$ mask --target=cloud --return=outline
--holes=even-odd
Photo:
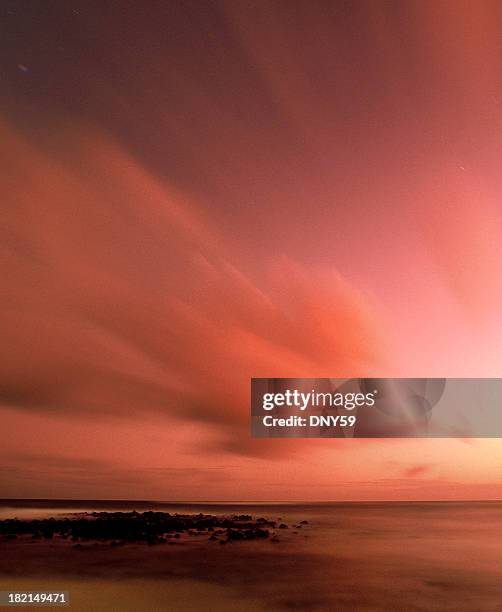
[[[186,497],[188,488],[209,488],[237,480],[238,476],[231,466],[177,467],[138,465],[126,465],[118,459],[112,460],[86,456],[72,456],[65,454],[58,455],[53,448],[53,454],[33,453],[25,452],[0,454],[0,479],[4,496],[17,497],[24,497],[27,486],[31,497],[61,497],[61,493],[78,498],[93,496],[92,492],[98,492],[101,497],[109,497],[112,490],[114,496],[129,498],[131,490],[136,495],[152,498],[152,491],[160,490],[180,498]]]
[[[451,164],[444,163],[440,169],[435,165],[429,176],[422,178],[424,209],[417,215],[425,244],[437,270],[452,296],[472,321],[479,324],[498,316],[500,302],[502,298],[502,285],[500,281],[502,250],[501,246],[502,232],[498,201],[479,177],[472,173],[466,174]]]
[[[407,468],[403,470],[402,474],[404,477],[411,478],[420,477],[431,471],[432,466],[427,464],[422,464],[420,465],[415,465]]]
[[[125,152],[93,129],[74,131],[59,139],[65,142],[48,151],[35,147],[4,126],[0,126],[5,159],[2,171],[5,185],[2,242],[0,264],[5,295],[0,306],[3,350],[0,365],[0,403],[22,410],[62,412],[70,418],[75,415],[113,416],[137,419],[151,412],[212,425],[219,431],[219,448],[244,454],[265,452],[265,446],[249,441],[249,379],[253,376],[345,376],[369,374],[381,365],[382,353],[375,317],[367,299],[332,268],[306,267],[283,255],[272,261],[257,254],[252,262],[243,260],[188,198],[156,179]]]

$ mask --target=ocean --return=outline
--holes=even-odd
[[[446,610],[496,611],[502,609],[502,502],[407,502],[303,504],[177,503],[120,501],[25,501],[5,500],[0,502],[0,519],[56,517],[78,512],[102,511],[155,510],[172,513],[243,514],[266,517],[289,524],[279,535],[279,542],[253,541],[232,542],[224,546],[208,541],[207,535],[181,538],[170,546],[150,546],[134,543],[116,548],[104,545],[77,548],[68,541],[32,541],[21,538],[11,541],[0,541],[0,590],[19,590],[70,591],[71,610],[162,610],[177,611],[354,610],[383,611]],[[300,528],[294,528],[302,521],[309,521]]]

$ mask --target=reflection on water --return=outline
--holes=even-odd
[[[89,602],[94,601],[93,609],[149,610],[154,609],[185,610],[285,610],[499,610],[502,600],[502,503],[400,503],[296,505],[183,504],[83,502],[28,505],[16,508],[0,507],[0,516],[28,517],[94,510],[134,510],[157,509],[171,512],[244,513],[282,519],[290,525],[306,519],[309,523],[301,529],[291,528],[280,535],[281,543],[245,542],[219,546],[207,541],[207,537],[183,538],[177,545],[150,547],[132,544],[116,550],[105,546],[76,550],[70,543],[54,542],[31,543],[17,541],[0,545],[9,554],[0,556],[0,581],[2,589],[43,580],[68,584],[74,593],[71,609],[89,609]]]

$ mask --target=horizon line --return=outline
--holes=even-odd
[[[223,504],[248,505],[268,504],[283,505],[360,504],[383,503],[396,503],[400,504],[411,503],[487,503],[502,502],[502,498],[458,499],[370,499],[360,500],[356,499],[344,500],[316,500],[312,501],[304,500],[170,500],[148,499],[128,499],[106,498],[26,498],[0,498],[0,504],[8,502],[61,502],[112,503],[160,504],[184,504],[197,505],[210,504],[214,505]]]

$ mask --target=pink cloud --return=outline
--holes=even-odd
[[[368,300],[334,269],[301,265],[284,256],[272,261],[258,257],[249,268],[185,198],[154,178],[113,143],[91,131],[70,134],[65,145],[66,157],[43,154],[3,127],[2,145],[11,152],[3,172],[10,178],[4,194],[6,239],[1,251],[4,286],[8,294],[0,306],[3,344],[0,393],[2,404],[22,410],[61,411],[69,417],[87,415],[140,419],[155,413],[216,427],[219,448],[239,453],[280,453],[297,443],[267,446],[249,439],[249,383],[251,376],[348,376],[371,372],[383,364],[377,319]]]

